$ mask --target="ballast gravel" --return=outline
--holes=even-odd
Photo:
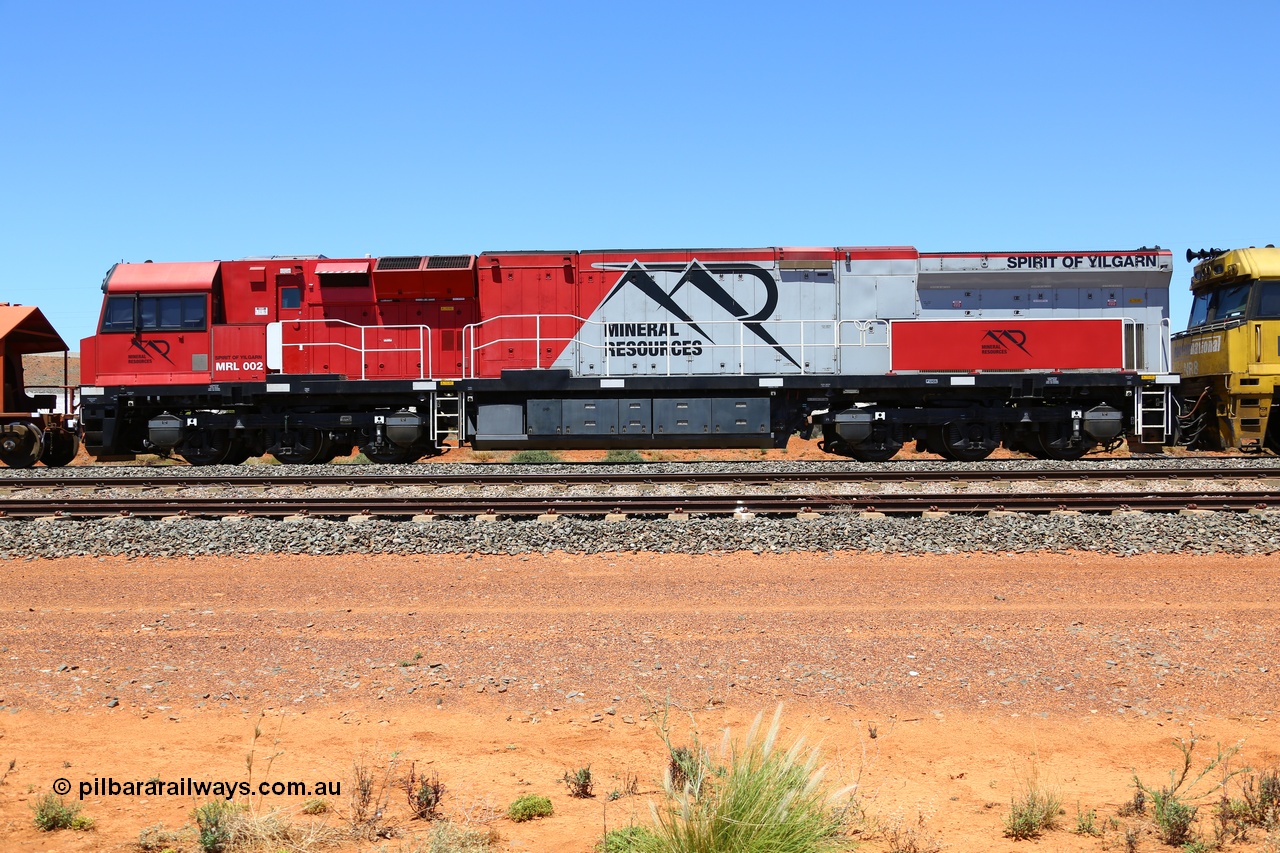
[[[772,553],[842,551],[915,554],[1090,552],[1120,555],[1154,554],[1269,554],[1280,551],[1280,513],[1216,513],[1197,514],[1059,515],[1021,514],[1002,516],[890,517],[874,519],[834,514],[807,521],[779,518],[604,521],[566,517],[554,523],[518,520],[486,522],[442,519],[427,523],[370,519],[359,524],[323,519],[288,521],[248,518],[232,522],[203,519],[156,521],[134,519],[27,521],[0,521],[0,557],[8,559],[115,555],[149,557],[266,554],[489,554],[650,552],[700,554],[735,552]]]

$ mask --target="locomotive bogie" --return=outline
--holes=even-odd
[[[351,382],[330,377],[290,377],[291,382],[227,384],[199,388],[127,387],[86,387],[81,408],[87,445],[105,455],[176,454],[194,465],[237,464],[230,460],[270,454],[284,463],[316,463],[347,455],[358,445],[372,461],[410,461],[440,452],[435,382]]]

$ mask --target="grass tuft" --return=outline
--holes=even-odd
[[[310,815],[318,815],[327,813],[331,810],[329,802],[322,798],[312,798],[303,803],[300,810],[303,814]]]
[[[654,850],[659,838],[650,830],[642,826],[633,825],[608,831],[594,848],[595,853],[647,853]]]
[[[189,828],[178,830],[168,830],[161,824],[156,824],[140,830],[138,840],[138,848],[145,853],[158,853],[165,850],[180,849],[190,840],[191,833]]]
[[[474,829],[447,822],[443,822],[436,825],[426,840],[426,846],[414,849],[420,853],[488,853],[501,838],[491,829]]]
[[[1055,793],[1046,791],[1035,782],[1031,780],[1021,795],[1012,799],[1010,813],[1004,820],[1005,836],[1018,840],[1037,838],[1045,831],[1055,829],[1061,805],[1060,797]]]
[[[203,853],[231,853],[235,851],[277,850],[284,849],[300,851],[336,845],[343,837],[342,831],[335,827],[309,822],[305,825],[293,825],[278,810],[257,814],[240,804],[222,800],[214,800],[197,807],[191,815],[197,826],[197,849]],[[158,844],[165,835],[160,827],[155,828],[162,831],[153,836]]]
[[[561,461],[560,455],[552,451],[544,450],[526,450],[514,453],[509,460],[510,463],[517,464],[555,464]]]
[[[822,785],[826,767],[818,765],[822,754],[816,747],[806,751],[803,736],[784,749],[778,742],[782,710],[780,705],[768,730],[761,735],[762,714],[758,716],[741,742],[734,741],[727,729],[715,763],[696,745],[690,754],[699,758],[693,772],[682,788],[677,788],[669,771],[664,781],[665,807],[651,806],[657,827],[657,850],[686,853],[711,853],[765,850],[775,853],[806,853],[838,849],[842,824]]]
[[[918,815],[915,824],[906,823],[900,819],[895,819],[882,831],[888,847],[888,853],[940,853],[942,846],[927,827],[927,818],[923,815]]]
[[[373,464],[364,452],[359,452],[351,456],[339,458],[334,460],[335,464],[358,465],[369,465]]]

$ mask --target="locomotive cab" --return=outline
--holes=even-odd
[[[1194,298],[1187,330],[1172,337],[1174,368],[1183,378],[1180,424],[1181,444],[1200,449],[1280,452],[1280,418],[1275,417],[1275,389],[1280,373],[1280,249],[1271,247],[1188,252],[1188,260],[1198,259],[1191,285]]]
[[[403,462],[439,452],[435,397],[437,372],[461,374],[461,336],[456,326],[473,319],[474,259],[468,256],[367,259],[333,260],[317,254],[249,258],[227,262],[117,264],[106,275],[98,334],[82,341],[83,415],[86,444],[97,458],[130,459],[141,453],[176,454],[196,465],[240,463],[250,456],[271,454],[284,463],[324,463],[359,447],[372,461]],[[446,318],[455,326],[437,333]]]

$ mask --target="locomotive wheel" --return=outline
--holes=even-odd
[[[1039,432],[1029,435],[1026,443],[1029,450],[1036,458],[1066,461],[1075,461],[1086,455],[1094,446],[1094,442],[1086,440],[1074,446],[1068,446],[1069,434],[1062,426],[1055,424],[1044,424]]]
[[[997,445],[989,443],[981,434],[976,440],[983,442],[977,447],[970,446],[970,437],[965,435],[970,429],[982,430],[981,426],[976,424],[949,423],[933,429],[938,431],[936,438],[932,436],[929,443],[931,448],[936,448],[935,452],[947,459],[954,461],[968,462],[979,461],[988,457],[994,450]]]
[[[42,452],[41,432],[34,424],[18,424],[6,425],[0,432],[0,460],[9,467],[22,469],[32,467],[40,457]]]
[[[360,451],[371,461],[378,464],[406,464],[414,462],[422,455],[420,451],[413,447],[404,447],[389,442],[382,444],[366,444],[360,446]]]
[[[327,434],[315,428],[305,428],[297,430],[295,443],[291,446],[292,453],[274,453],[273,455],[280,463],[293,465],[314,464],[322,464],[332,461],[336,452]]]
[[[67,465],[74,459],[78,452],[80,444],[79,436],[74,433],[62,431],[50,431],[47,436],[47,442],[41,455],[41,460],[46,467],[59,467]]]
[[[244,463],[249,457],[253,455],[252,450],[248,443],[240,439],[233,439],[231,448],[228,453],[222,464],[231,465],[239,465]]]
[[[204,466],[222,464],[226,461],[233,447],[233,440],[227,432],[202,429],[198,429],[190,432],[178,449],[178,454],[192,466]]]
[[[890,444],[875,446],[863,444],[861,445],[847,446],[847,452],[850,457],[863,462],[886,462],[893,458],[901,448],[901,445]]]

